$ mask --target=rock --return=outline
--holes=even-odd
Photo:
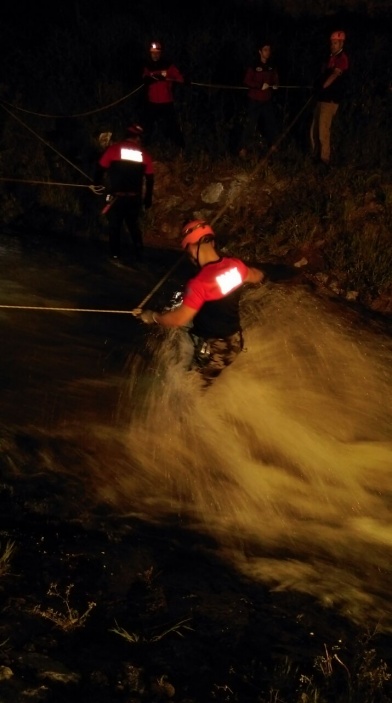
[[[0,682],[5,681],[11,679],[14,675],[14,674],[11,668],[7,666],[0,666]]]
[[[308,264],[308,260],[304,257],[298,261],[294,263],[294,267],[299,268],[300,268],[307,265]]]
[[[329,286],[330,288],[335,294],[340,295],[342,294],[342,290],[338,282],[336,281],[332,281]]]
[[[356,291],[351,290],[346,293],[346,300],[351,301],[355,301],[358,299],[359,293],[360,292]]]
[[[219,182],[218,183],[214,183],[205,188],[201,194],[202,201],[210,204],[218,202],[224,190],[223,184]]]
[[[29,654],[24,654],[19,657],[19,662],[35,672],[37,679],[42,680],[49,680],[53,682],[68,684],[77,684],[80,680],[80,674],[70,671],[64,664],[45,655],[28,653]]]

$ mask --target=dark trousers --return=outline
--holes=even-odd
[[[240,330],[229,337],[221,338],[212,338],[204,339],[191,334],[195,349],[193,358],[192,367],[198,370],[202,377],[204,387],[210,386],[226,367],[232,364],[244,347],[242,331]]]
[[[271,100],[265,102],[261,102],[256,100],[248,99],[247,115],[242,137],[241,147],[251,147],[257,131],[259,127],[264,137],[270,147],[277,141],[279,134],[274,106]]]
[[[108,223],[110,252],[112,256],[120,257],[121,253],[121,235],[123,222],[125,224],[131,237],[132,251],[133,256],[137,259],[141,258],[143,250],[143,246],[142,235],[139,222],[141,211],[141,198],[134,196],[116,196],[109,210],[106,215]]]
[[[147,103],[144,116],[143,124],[145,132],[144,143],[148,145],[152,140],[154,127],[158,133],[160,132],[164,138],[170,141],[179,148],[184,148],[184,138],[178,122],[175,110],[173,103]]]

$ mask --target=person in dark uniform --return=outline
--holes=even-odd
[[[149,57],[143,69],[142,76],[145,87],[145,105],[143,123],[145,131],[147,144],[151,143],[154,127],[162,131],[162,135],[180,149],[184,149],[184,138],[177,119],[174,101],[174,84],[184,84],[184,77],[178,68],[168,59],[162,55],[162,44],[158,42],[151,42],[149,49]]]
[[[133,311],[145,324],[155,323],[164,327],[179,327],[191,325],[190,332],[194,346],[193,367],[198,369],[203,378],[204,385],[208,387],[224,369],[232,363],[243,348],[243,338],[240,321],[239,307],[241,291],[244,284],[258,284],[264,280],[263,272],[247,265],[238,258],[221,256],[215,247],[215,235],[210,225],[202,220],[193,220],[182,229],[182,247],[199,270],[197,274],[187,284],[182,303],[174,309],[160,313],[150,310],[139,310]]]
[[[132,124],[127,129],[125,137],[120,141],[109,145],[100,158],[96,167],[94,184],[99,185],[107,181],[109,194],[107,198],[107,203],[103,211],[108,221],[110,253],[113,260],[116,263],[121,255],[121,236],[122,226],[124,221],[129,232],[133,247],[133,253],[136,259],[141,260],[143,251],[142,235],[139,220],[143,208],[148,209],[152,204],[154,177],[153,163],[151,157],[140,144],[144,129],[138,124]]]
[[[258,53],[258,59],[252,65],[247,68],[244,78],[244,85],[248,87],[247,100],[247,113],[241,141],[239,155],[244,158],[247,154],[247,150],[253,147],[253,142],[259,125],[269,148],[278,140],[279,132],[273,99],[273,90],[278,88],[279,80],[277,71],[271,60],[271,44],[263,42],[260,46]]]

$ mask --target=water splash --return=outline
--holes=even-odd
[[[392,552],[391,497],[392,445],[391,373],[392,359],[390,340],[328,312],[327,305],[302,289],[267,288],[247,294],[242,309],[247,349],[207,392],[201,393],[197,374],[183,371],[190,348],[182,332],[171,332],[162,340],[155,340],[157,350],[149,365],[133,363],[129,390],[135,409],[129,428],[128,445],[134,461],[126,474],[118,470],[110,499],[123,509],[155,522],[177,514],[187,526],[208,533],[218,542],[222,555],[244,573],[277,589],[292,589],[311,594],[327,604],[339,607],[354,620],[379,620],[386,629],[392,625],[392,608],[389,604],[388,585]]]
[[[80,410],[76,420],[62,420],[43,430],[32,428],[30,437],[14,446],[12,436],[3,433],[2,448],[5,469],[19,475],[23,466],[29,483],[33,466],[49,487],[60,477],[61,492],[55,492],[56,508],[63,517],[77,515],[87,521],[95,506],[107,505],[114,516],[159,524],[174,520],[185,528],[210,536],[221,556],[242,573],[275,589],[307,593],[361,623],[373,623],[386,630],[392,629],[392,610],[389,593],[392,547],[391,505],[392,439],[392,345],[389,335],[362,325],[357,318],[338,311],[303,288],[273,285],[247,291],[242,307],[246,351],[203,393],[198,373],[185,371],[192,349],[186,334],[182,331],[160,332],[155,326],[146,335],[146,346],[131,355],[124,375],[118,412],[100,424]],[[86,380],[82,378],[71,389],[78,403],[86,389]],[[64,491],[68,483],[73,497],[69,501]],[[102,381],[92,396],[102,395]]]

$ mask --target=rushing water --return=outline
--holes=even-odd
[[[183,361],[189,351],[184,340],[173,332],[159,348],[157,360],[159,372],[130,423],[128,438],[130,450],[136,462],[131,472],[115,475],[119,491],[112,499],[144,513],[147,519],[157,520],[169,513],[185,515],[187,524],[215,536],[225,557],[249,575],[279,589],[296,589],[316,596],[325,603],[337,606],[354,619],[371,621],[390,628],[392,611],[389,594],[392,541],[391,508],[392,435],[391,386],[392,355],[389,339],[356,326],[351,328],[338,316],[330,314],[324,304],[303,290],[269,286],[245,296],[243,314],[247,350],[205,394],[200,392],[196,375],[183,373]],[[129,398],[136,394],[144,371],[136,365],[130,367]]]
[[[40,439],[39,470],[81,479],[92,506],[105,503],[115,515],[158,523],[169,519],[213,537],[221,555],[242,572],[277,589],[290,589],[311,594],[357,621],[377,624],[388,631],[392,626],[392,610],[389,593],[392,547],[391,505],[392,439],[392,349],[390,336],[361,322],[301,287],[270,284],[246,292],[242,305],[246,350],[209,390],[202,392],[197,373],[184,371],[191,349],[183,331],[159,332],[155,327],[141,330],[141,323],[131,319],[127,332],[116,330],[122,342],[107,342],[106,321],[87,324],[71,312],[62,323],[40,317],[32,327],[35,347],[26,352],[26,360],[34,354],[34,367],[11,382],[12,390],[20,383],[24,398],[40,401],[38,414],[21,417],[13,392],[7,402],[8,419]],[[3,417],[5,447],[15,467],[23,463],[12,440],[11,424]],[[3,323],[19,344],[25,331],[7,311]],[[134,305],[144,294],[140,287],[132,292]],[[21,300],[18,285],[8,297]],[[39,380],[44,376],[46,391],[38,392]],[[52,368],[55,352],[62,363]],[[57,373],[52,390],[48,378]]]

